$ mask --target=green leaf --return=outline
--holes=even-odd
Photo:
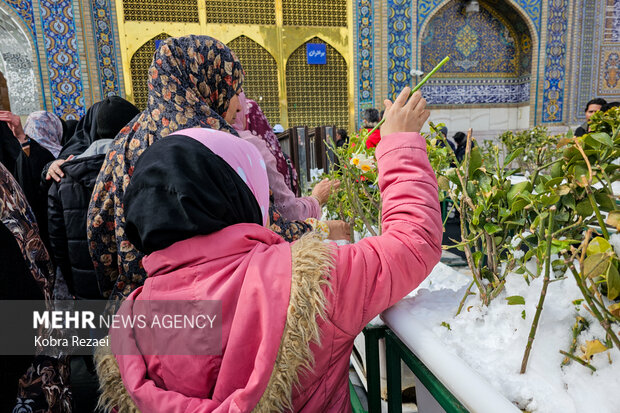
[[[578,203],[576,206],[576,210],[579,215],[585,218],[590,216],[594,213],[593,212],[592,206],[590,202],[587,198]]]
[[[509,305],[524,305],[525,303],[525,299],[521,296],[515,295],[517,296],[512,296],[506,297],[507,303]]]
[[[584,182],[587,182],[589,178],[589,171],[584,161],[583,163],[579,163],[575,165],[574,170],[574,174],[576,183],[580,186],[584,186]]]
[[[620,275],[617,268],[611,261],[606,276],[608,289],[607,295],[610,300],[615,300],[620,294]]]
[[[548,194],[545,194],[541,196],[541,202],[542,202],[544,206],[550,206],[555,204],[560,200],[560,196],[556,194],[552,193]]]
[[[610,258],[605,259],[605,254],[601,253],[599,253],[592,255],[588,256],[584,261],[584,266],[583,271],[585,276],[590,278],[594,278],[604,274],[606,274],[608,267],[610,263]]]
[[[524,309],[521,314],[522,319],[524,319],[525,321],[526,317],[526,313]]]
[[[574,194],[570,193],[563,196],[562,195],[561,201],[564,205],[573,210],[576,210],[576,206]]]
[[[490,235],[495,233],[501,231],[501,227],[497,225],[490,223],[486,223],[484,226],[484,230]]]
[[[545,182],[544,187],[547,189],[554,187],[560,184],[564,179],[563,175],[559,177],[555,177]]]
[[[596,254],[606,253],[604,252],[612,251],[612,248],[609,242],[605,238],[601,237],[596,237],[589,243],[586,251],[588,256]]]
[[[525,148],[521,147],[519,148],[518,148],[510,154],[509,155],[504,161],[504,166],[506,166],[512,162],[515,158],[519,156],[523,153],[524,149]]]
[[[554,164],[553,164],[550,171],[552,178],[562,177],[563,179],[564,175],[563,170],[563,166],[562,162],[558,162]]]
[[[512,185],[507,194],[507,199],[510,206],[515,198],[519,195],[524,192],[529,194],[532,188],[530,181],[525,181]]]
[[[478,169],[482,166],[483,162],[479,147],[477,146],[471,149],[468,175],[469,175],[470,179]]]
[[[606,193],[602,190],[603,191],[597,191],[594,195],[594,197],[601,210],[608,212],[614,210],[615,204],[614,200],[610,197],[610,195]]]
[[[614,145],[612,140],[610,136],[606,133],[602,132],[599,132],[595,133],[591,133],[589,136],[599,142],[611,148]]]
[[[445,327],[449,330],[451,331],[451,327],[449,323],[443,322],[441,322],[441,326]]]
[[[522,211],[526,206],[530,204],[530,200],[527,199],[523,197],[518,197],[512,204],[511,209],[511,213],[514,214],[514,213]]]
[[[476,267],[480,267],[480,262],[482,258],[483,255],[481,251],[477,251],[472,254],[472,256],[473,260]]]

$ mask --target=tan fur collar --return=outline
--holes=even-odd
[[[322,287],[330,284],[328,277],[334,265],[330,245],[322,242],[316,234],[310,232],[292,245],[292,278],[290,299],[285,328],[273,371],[267,386],[254,411],[259,412],[279,412],[291,410],[293,387],[299,383],[299,377],[302,370],[312,370],[314,363],[314,358],[309,345],[313,342],[320,343],[320,333],[316,317],[324,318],[327,301]],[[96,366],[100,382],[101,393],[98,406],[105,412],[110,412],[116,407],[119,413],[140,413],[123,385],[117,362],[109,348],[101,348],[95,355]]]

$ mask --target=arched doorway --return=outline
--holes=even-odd
[[[227,44],[234,52],[239,59],[245,72],[245,79],[243,87],[246,95],[257,102],[267,117],[272,126],[280,122],[279,92],[278,85],[278,77],[276,60],[269,52],[257,43],[249,38],[243,35],[234,39]]]
[[[508,2],[493,0],[479,0],[478,11],[467,10],[465,2],[453,0],[445,3],[424,25],[421,33],[419,63],[421,70],[427,73],[447,55],[452,59],[423,87],[423,93],[429,104],[438,105],[437,109],[447,108],[442,115],[450,130],[461,130],[473,127],[479,131],[529,128],[530,94],[533,64],[533,44],[536,40],[526,21]],[[452,119],[455,127],[450,128]]]
[[[33,50],[30,40],[20,25],[10,14],[0,7],[0,70],[6,79],[7,92],[11,110],[18,115],[25,116],[40,109],[39,91],[40,87],[35,76],[35,66],[33,62]]]
[[[319,38],[315,37],[297,48],[289,57],[286,67],[286,80],[289,126],[304,125],[308,126],[335,125],[340,128],[349,126],[347,63],[344,59],[332,45],[326,44],[327,64],[307,64],[306,45],[310,43],[326,43]]]
[[[148,70],[153,60],[153,56],[156,49],[156,41],[166,39],[171,36],[165,33],[161,33],[143,44],[134,54],[131,58],[130,69],[131,73],[133,96],[134,104],[141,110],[145,109],[147,105],[148,93]]]

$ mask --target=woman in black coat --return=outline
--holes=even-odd
[[[80,121],[74,137],[70,140],[61,153],[78,156],[63,163],[61,167],[64,176],[57,182],[53,180],[47,196],[48,221],[51,249],[54,260],[68,285],[70,293],[79,299],[100,299],[104,298],[99,289],[88,247],[86,231],[86,222],[89,203],[96,179],[108,149],[117,133],[140,112],[129,102],[115,95],[95,104]]]

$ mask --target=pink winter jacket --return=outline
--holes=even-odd
[[[132,294],[129,299],[223,299],[223,355],[216,357],[181,356],[117,356],[123,384],[142,412],[171,412],[252,411],[261,397],[272,373],[284,328],[282,305],[287,305],[291,288],[291,247],[269,230],[254,224],[239,224],[215,233],[179,242],[144,258],[143,263],[149,277],[143,287]],[[325,319],[317,318],[321,342],[309,346],[315,361],[311,372],[301,372],[299,385],[293,388],[292,403],[295,412],[342,412],[351,410],[348,382],[349,359],[355,338],[370,320],[402,298],[421,283],[439,260],[441,252],[442,227],[435,175],[427,159],[425,138],[416,133],[396,133],[383,138],[376,150],[383,201],[382,235],[363,239],[354,245],[330,246],[335,265],[322,289],[326,299]]]

